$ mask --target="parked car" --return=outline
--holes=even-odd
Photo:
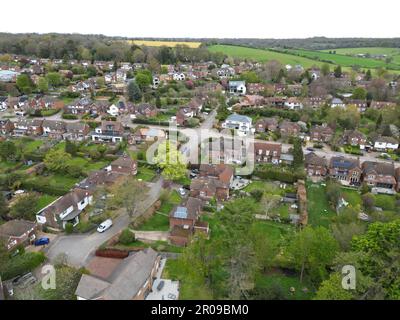
[[[312,151],[315,151],[315,149],[310,147],[307,147],[306,150],[314,152]]]
[[[41,237],[43,238],[40,238],[35,241],[34,240],[34,245],[36,246],[40,246],[49,244],[50,243],[50,239],[46,237]]]
[[[97,231],[101,233],[109,229],[110,227],[111,229],[112,224],[113,224],[111,219],[107,219],[107,220],[103,222],[98,226]]]
[[[186,190],[182,187],[179,188],[179,193],[181,196],[185,196],[186,194]]]

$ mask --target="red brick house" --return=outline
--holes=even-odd
[[[285,137],[292,136],[296,137],[297,136],[298,136],[301,130],[301,129],[300,125],[294,122],[287,121],[283,121],[279,126],[279,130],[281,135]]]
[[[255,125],[255,128],[256,132],[263,133],[267,131],[273,131],[277,130],[278,126],[278,120],[275,118],[265,118],[258,120]]]
[[[255,161],[257,162],[268,163],[279,164],[280,159],[282,151],[282,144],[278,143],[270,142],[257,142],[259,143],[254,143],[254,147]]]
[[[0,119],[0,134],[5,135],[7,135],[11,133],[14,129],[14,124],[8,119]]]
[[[359,159],[347,158],[342,156],[337,157],[332,157],[330,161],[329,170],[329,176],[336,179],[340,182],[345,185],[359,185],[360,183],[362,172],[360,165]]]
[[[129,155],[125,154],[124,155],[115,160],[107,167],[106,166],[106,171],[125,175],[136,175],[137,173],[137,162],[130,157]]]
[[[12,220],[0,225],[0,239],[4,240],[8,250],[12,250],[19,245],[27,245],[31,241],[35,239],[36,227],[36,223],[24,220]]]
[[[362,133],[356,130],[346,130],[343,135],[344,141],[344,143],[353,146],[358,146],[361,148],[359,149],[364,149],[365,146],[367,142],[367,140],[366,136]]]
[[[310,135],[311,141],[322,142],[326,143],[330,141],[332,138],[334,134],[334,133],[333,129],[326,125],[319,126],[317,125],[311,129]]]
[[[378,188],[390,189],[391,190],[396,188],[395,168],[394,164],[373,162],[369,161],[365,161],[362,165],[362,178],[363,182],[365,182],[370,186]]]
[[[305,155],[305,165],[306,171],[308,176],[324,176],[327,174],[328,170],[327,161],[324,157],[320,157],[315,154],[315,153],[312,152]]]

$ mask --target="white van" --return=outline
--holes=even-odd
[[[98,226],[97,230],[100,234],[101,233],[105,231],[111,227],[112,225],[113,224],[111,219],[107,219],[107,220],[103,222]]]

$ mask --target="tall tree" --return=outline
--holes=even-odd
[[[334,70],[334,75],[336,78],[340,78],[342,75],[342,69],[340,65],[338,65]]]
[[[311,226],[308,226],[297,233],[292,240],[286,250],[286,255],[292,263],[295,268],[300,271],[300,281],[302,282],[305,272],[307,272],[314,280],[319,281],[323,280],[327,274],[327,268],[332,262],[338,249],[338,244],[329,231],[323,227],[312,228]]]
[[[0,142],[0,158],[4,161],[14,160],[16,158],[17,154],[17,149],[15,145],[12,141],[7,140],[5,141]]]
[[[328,63],[324,63],[321,67],[321,74],[324,76],[328,76],[330,73],[330,67]]]
[[[162,169],[163,169],[162,174],[167,180],[171,180],[175,181],[185,177],[187,174],[186,162],[182,154],[178,150],[176,144],[170,141],[163,141],[158,147],[157,154],[153,161]]]
[[[142,93],[139,87],[136,83],[135,81],[130,81],[127,88],[128,92],[128,96],[129,100],[133,102],[137,102],[141,101],[142,97]]]
[[[304,157],[302,147],[302,143],[300,139],[298,138],[296,138],[293,143],[293,165],[295,168],[299,168],[303,167],[304,163]]]

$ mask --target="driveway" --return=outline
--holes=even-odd
[[[129,226],[131,219],[126,213],[123,213],[114,220],[111,228],[103,233],[96,232],[88,235],[80,235],[60,236],[54,240],[45,251],[50,262],[54,262],[57,256],[61,254],[66,254],[68,264],[78,267],[85,266],[93,255],[96,249],[105,242],[121,231]],[[143,202],[142,206],[143,210],[142,212],[146,211],[160,196],[162,189],[162,180],[161,178],[156,182],[152,183],[148,183],[149,189],[148,197]]]

